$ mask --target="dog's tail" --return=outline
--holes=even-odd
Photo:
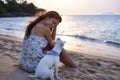
[[[37,76],[35,75],[28,75],[28,77],[37,78]]]

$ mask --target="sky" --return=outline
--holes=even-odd
[[[42,8],[48,10],[48,11],[53,10],[54,10],[60,13],[60,14],[69,15],[101,15],[101,14],[105,15],[109,14],[107,15],[111,15],[115,14],[120,15],[120,0],[27,0],[28,3],[33,2],[31,3],[35,3],[33,4],[39,8]]]

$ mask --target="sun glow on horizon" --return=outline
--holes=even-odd
[[[63,5],[64,4],[69,5],[67,4],[72,4],[74,0],[53,0],[54,4],[57,3],[57,6],[59,2],[59,5]]]
[[[73,0],[45,0],[47,1],[43,3],[43,6],[47,9],[57,9],[55,10],[60,9],[64,9],[68,7],[72,6],[75,1]],[[48,8],[48,6],[49,6],[49,7]]]
[[[42,8],[48,10],[55,10],[62,14],[73,15],[71,14],[75,15],[73,14],[77,15],[75,14],[81,15],[79,14],[86,15],[91,15],[98,14],[98,15],[107,13],[110,14],[108,13],[116,14],[120,14],[120,9],[119,11],[120,7],[120,4],[119,6],[120,0],[26,0],[29,2],[33,2],[38,8]]]

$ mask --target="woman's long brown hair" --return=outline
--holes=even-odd
[[[49,11],[47,12],[46,12],[40,16],[28,25],[25,32],[25,37],[27,37],[28,38],[31,32],[31,31],[35,25],[41,21],[42,20],[48,17],[49,18],[54,18],[60,21],[61,23],[62,19],[61,16],[55,11]]]

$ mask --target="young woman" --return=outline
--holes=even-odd
[[[46,53],[45,52],[53,48],[54,44],[53,43],[54,38],[55,40],[57,26],[62,20],[61,16],[55,11],[50,11],[46,12],[40,16],[35,20],[28,25],[27,27],[23,41],[22,49],[20,58],[19,59],[19,64],[22,69],[29,72],[34,72],[36,67],[39,62],[43,57]],[[70,55],[63,49],[60,55],[60,59],[65,65],[65,66],[73,68],[77,66],[75,65],[70,57]]]

